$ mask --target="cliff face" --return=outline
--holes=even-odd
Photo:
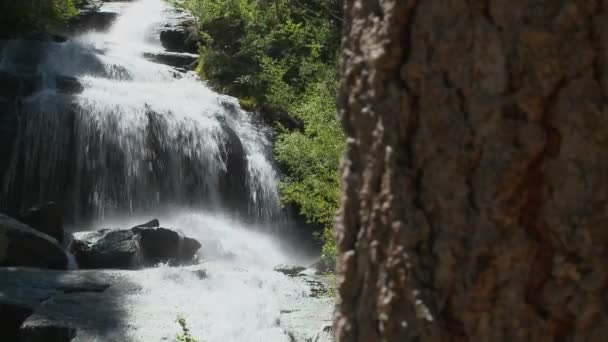
[[[338,341],[401,341],[410,338],[426,341],[545,341],[564,340],[597,341],[608,334],[608,312],[603,293],[607,284],[608,194],[608,1],[492,0],[481,2],[427,0],[390,0],[384,1],[346,0],[344,75],[340,114],[349,141],[342,169],[343,194],[337,229],[339,249],[339,301],[335,325]]]

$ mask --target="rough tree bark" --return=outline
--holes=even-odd
[[[334,333],[338,341],[605,341],[608,337],[608,57],[608,0],[345,0],[344,79],[339,111],[349,141],[342,168],[343,194],[336,232],[339,246],[339,291]]]

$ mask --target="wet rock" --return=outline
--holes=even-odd
[[[34,342],[71,342],[76,335],[76,329],[64,324],[60,324],[40,318],[28,318],[20,328],[19,335],[21,341]]]
[[[297,308],[286,308],[281,311],[278,322],[279,326],[289,338],[293,342],[329,342],[333,340],[330,333],[324,332],[332,323],[334,304],[335,300],[332,298],[325,297],[323,298],[308,298],[300,303]]]
[[[28,225],[38,231],[54,238],[61,243],[64,238],[62,211],[54,202],[49,202],[36,206],[21,212],[17,218],[22,222]]]
[[[67,258],[61,247],[55,239],[7,216],[0,214],[0,267],[13,266],[19,266],[34,267],[56,269],[65,269],[67,266]]]
[[[128,230],[105,230],[89,233],[76,233],[71,246],[71,250],[81,268],[90,269],[108,268],[117,269],[136,269],[160,263],[167,263],[171,265],[178,265],[190,263],[195,260],[196,252],[201,246],[198,241],[184,236],[172,230],[164,228],[153,228],[142,226],[138,226]],[[153,220],[144,225],[157,225],[158,221]]]
[[[312,341],[313,342],[332,342],[333,340],[333,328],[331,324],[329,324],[320,329],[320,330],[316,335]]]
[[[102,11],[92,10],[83,12],[75,18],[70,20],[67,24],[66,30],[72,34],[77,33],[88,31],[105,31],[109,29],[118,16],[118,14],[113,12],[108,12]]]
[[[178,68],[191,69],[191,66],[196,63],[199,55],[189,53],[167,52],[159,52],[157,53],[147,52],[143,54],[145,58],[153,62],[164,64]]]
[[[54,76],[49,79],[44,77],[41,75],[16,75],[4,71],[0,71],[0,97],[8,98],[23,97],[29,96],[46,88],[55,88],[59,93],[66,94],[78,94],[83,92],[84,88],[80,81],[77,78],[68,76]]]
[[[158,219],[154,219],[150,221],[143,224],[138,225],[133,228],[133,229],[140,228],[155,228],[160,226],[159,220]]]
[[[286,275],[291,277],[295,277],[299,275],[298,274],[306,269],[305,267],[289,265],[276,265],[278,266],[274,267],[274,271],[285,274]]]
[[[173,52],[187,52],[196,53],[198,48],[198,42],[200,41],[200,37],[195,26],[187,23],[183,23],[178,25],[170,25],[164,28],[160,33],[160,39],[163,47],[167,50]]]
[[[222,198],[224,207],[234,209],[238,214],[247,215],[249,206],[250,189],[247,183],[247,177],[248,163],[242,143],[240,139],[236,133],[224,120],[220,120],[225,137],[220,146],[221,156],[226,166],[224,173],[220,179],[219,190],[223,194]],[[222,103],[227,110],[231,110],[227,103]],[[233,115],[238,115],[238,113],[234,112]]]
[[[320,260],[311,265],[311,268],[315,270],[317,275],[318,274],[320,275],[330,273],[335,271],[336,266],[335,264],[335,260],[329,260],[326,258],[321,258]]]
[[[148,264],[157,264],[163,262],[167,262],[171,264],[182,264],[193,260],[195,253],[202,246],[196,240],[182,236],[176,232],[165,228],[149,228],[141,230],[141,245],[145,262]]]
[[[135,269],[141,267],[142,261],[138,234],[132,230],[113,230],[87,234],[75,234],[71,249],[78,263],[81,268],[103,268],[126,269]]]
[[[81,329],[78,334],[81,341],[105,340],[103,334],[87,334],[91,325],[103,326],[108,330],[116,328],[118,309],[115,303],[118,293],[105,292],[112,285],[123,281],[124,275],[119,273],[104,271],[58,271],[12,268],[0,269],[0,319],[1,337],[3,341],[44,342],[55,342],[74,341],[77,329]]]

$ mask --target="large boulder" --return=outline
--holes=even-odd
[[[59,242],[63,242],[64,234],[62,212],[60,208],[53,202],[47,202],[21,212],[17,218],[22,222],[28,225],[36,230],[54,238]]]
[[[146,228],[141,230],[141,246],[145,262],[148,264],[157,264],[163,262],[173,264],[181,264],[191,262],[196,252],[201,246],[199,242],[190,238],[182,236],[176,232],[165,228]]]
[[[44,89],[47,85],[45,78],[41,75],[18,75],[3,71],[0,70],[0,97],[9,98],[29,96]],[[84,88],[80,81],[76,77],[58,75],[54,77],[54,86],[58,93],[70,95],[71,94],[79,94],[83,92]]]
[[[20,266],[44,268],[57,269],[65,269],[67,266],[67,256],[56,240],[45,234],[41,233],[26,225],[16,220],[4,215],[0,214],[0,267],[13,266]]]
[[[80,233],[74,234],[71,250],[75,257],[78,263],[80,268],[89,269],[109,268],[112,269],[135,269],[140,268],[142,264],[141,251],[139,241],[139,235],[133,230],[102,230],[94,233]]]
[[[171,265],[187,264],[193,262],[197,251],[201,246],[198,241],[184,236],[170,229],[149,227],[158,225],[158,221],[154,220],[143,225],[139,225],[131,229],[125,230],[102,230],[90,233],[76,233],[71,246],[71,250],[81,268],[90,269],[110,268],[115,269],[136,269],[161,263],[167,263]]]
[[[187,52],[196,53],[198,49],[198,45],[200,38],[196,26],[186,23],[178,25],[169,25],[162,30],[160,34],[160,39],[163,47],[167,50],[173,52]]]
[[[178,68],[182,68],[191,69],[195,65],[199,55],[189,53],[171,52],[145,52],[143,55],[146,59],[156,63],[163,64]]]

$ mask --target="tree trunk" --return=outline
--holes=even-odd
[[[345,0],[344,82],[340,100],[340,115],[349,141],[342,169],[343,193],[337,227],[339,255],[338,302],[334,329],[337,341],[605,341],[608,337],[608,141],[608,0],[468,0]]]

